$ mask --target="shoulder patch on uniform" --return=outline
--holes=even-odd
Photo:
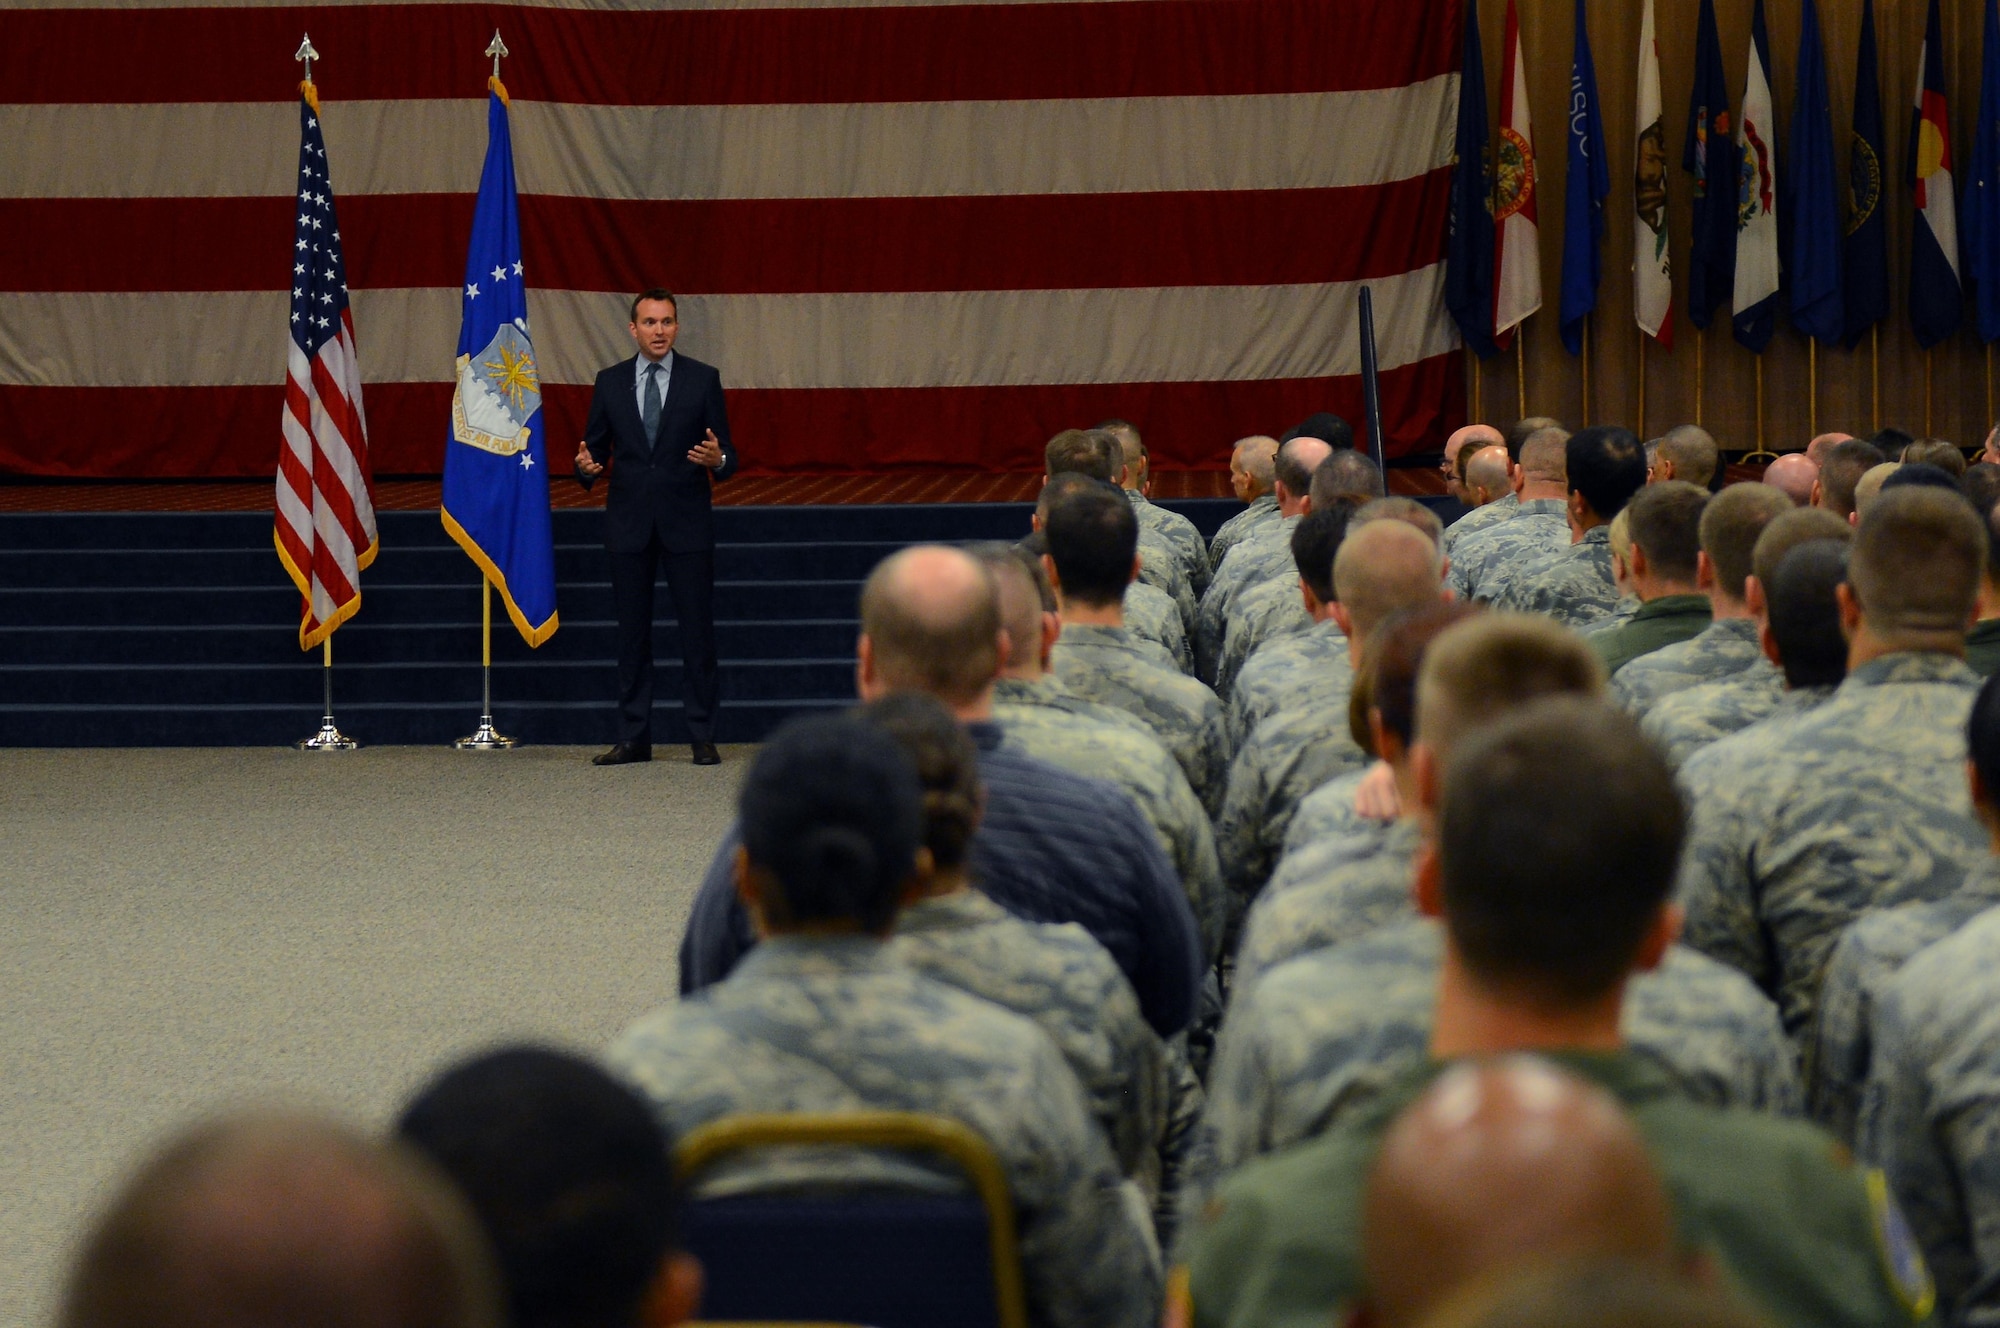
[[[1935,1305],[1935,1285],[1914,1233],[1893,1199],[1884,1172],[1878,1168],[1869,1168],[1865,1174],[1878,1249],[1890,1284],[1913,1319],[1920,1321],[1929,1316]]]

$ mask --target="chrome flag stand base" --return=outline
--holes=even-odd
[[[487,751],[511,749],[517,745],[517,740],[499,733],[494,729],[491,706],[491,581],[483,581],[483,609],[482,616],[483,638],[483,698],[482,713],[478,727],[474,733],[454,741],[453,749]]]
[[[517,746],[517,739],[500,734],[494,729],[491,714],[482,714],[478,729],[472,734],[454,741],[452,745],[456,750],[505,750]]]
[[[298,740],[294,745],[299,751],[355,751],[359,744],[345,736],[338,728],[334,720],[331,692],[331,635],[323,643],[323,715],[321,728],[314,735]]]

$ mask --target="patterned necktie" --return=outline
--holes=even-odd
[[[647,374],[642,403],[642,420],[649,445],[656,441],[662,410],[662,404],[659,386],[659,365],[655,363],[647,365]]]

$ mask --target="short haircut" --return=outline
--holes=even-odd
[[[1668,430],[1660,439],[1658,454],[1674,463],[1676,478],[1705,488],[1711,485],[1718,467],[1719,451],[1715,438],[1699,425],[1682,424]]]
[[[1567,483],[1567,445],[1571,434],[1558,427],[1538,429],[1524,441],[1518,453],[1518,462],[1528,480],[1556,483]]]
[[[997,638],[1000,630],[998,596],[990,574],[974,560],[966,559],[976,573],[976,583],[961,600],[943,605],[926,604],[919,588],[908,584],[910,567],[916,558],[944,552],[964,559],[961,551],[918,545],[890,556],[876,567],[864,584],[861,599],[861,630],[870,640],[876,665],[894,689],[926,691],[949,703],[967,703],[981,694],[999,670]]]
[[[1038,562],[1015,544],[1002,541],[980,541],[966,546],[966,552],[982,564],[992,577],[999,592],[1002,626],[1010,640],[1010,663],[1029,657],[1039,650],[1043,613],[1052,609],[1053,597],[1049,594],[1046,578]]]
[[[1278,443],[1264,435],[1254,435],[1238,441],[1232,451],[1232,459],[1240,458],[1241,467],[1259,491],[1268,493],[1275,482],[1275,459]]]
[[[1981,687],[1968,719],[1967,740],[1969,756],[1983,783],[1990,798],[2000,799],[2000,683],[1990,677]]]
[[[1982,462],[1968,467],[1964,475],[1960,477],[1960,489],[1980,512],[1989,512],[2000,499],[2000,465]]]
[[[1711,499],[1700,518],[1699,533],[1701,548],[1714,568],[1716,589],[1733,600],[1743,599],[1746,581],[1752,570],[1754,550],[1758,539],[1773,519],[1794,510],[1788,497],[1769,485],[1741,483],[1729,486]]]
[[[1497,490],[1507,487],[1508,474],[1505,463],[1501,460],[1505,449],[1497,449],[1489,445],[1474,453],[1464,471],[1463,480],[1474,487]],[[1474,450],[1469,445],[1461,451],[1461,456]]]
[[[673,292],[661,287],[647,288],[634,297],[630,306],[628,322],[636,323],[638,306],[643,302],[654,301],[664,301],[673,306],[677,317],[677,297]]]
[[[1852,540],[1853,526],[1823,509],[1801,508],[1781,514],[1767,524],[1754,546],[1751,571],[1768,592],[1779,563],[1791,549],[1814,540],[1833,540],[1845,545]]]
[[[1954,444],[1944,439],[1925,438],[1906,446],[1898,459],[1907,465],[1928,465],[1942,470],[1955,479],[1961,477],[1967,468],[1966,455]]]
[[[1336,595],[1333,570],[1334,560],[1358,509],[1357,501],[1344,497],[1323,507],[1317,505],[1294,526],[1290,542],[1292,556],[1299,575],[1322,603],[1332,602]]]
[[[1540,416],[1526,416],[1515,421],[1503,431],[1503,437],[1511,459],[1517,463],[1521,458],[1523,445],[1533,434],[1543,429],[1564,429],[1562,423],[1552,417]]]
[[[1641,443],[1629,430],[1614,426],[1597,426],[1577,432],[1567,441],[1565,456],[1566,482],[1570,491],[1578,494],[1601,521],[1609,521],[1647,481],[1647,468]]]
[[[1806,542],[1788,550],[1778,562],[1766,590],[1769,625],[1788,685],[1795,688],[1837,685],[1845,678],[1849,648],[1841,623],[1836,589],[1847,580],[1850,541],[1824,538]]]
[[[1475,980],[1543,1006],[1571,1008],[1604,998],[1624,982],[1671,892],[1685,836],[1685,810],[1671,770],[1632,720],[1601,700],[1550,696],[1465,737],[1445,765],[1437,832],[1446,928],[1454,948]]]
[[[1874,445],[1882,452],[1884,460],[1899,459],[1903,450],[1916,441],[1915,436],[1899,428],[1892,426],[1884,426],[1870,435],[1867,441]]]
[[[1317,412],[1295,426],[1285,434],[1281,443],[1300,437],[1308,437],[1320,439],[1337,450],[1353,449],[1355,445],[1355,435],[1352,427],[1344,418],[1329,412]]]
[[[1276,482],[1283,485],[1293,496],[1303,496],[1309,492],[1314,470],[1325,458],[1313,459],[1321,450],[1310,444],[1325,441],[1307,436],[1308,440],[1303,446],[1298,438],[1290,439],[1280,445],[1275,457],[1274,470]]]
[[[1963,495],[1963,490],[1957,478],[1948,469],[1926,462],[1904,461],[1883,479],[1881,490],[1913,486],[1938,488]]]
[[[786,925],[848,921],[873,934],[883,934],[893,921],[902,889],[910,877],[922,831],[921,794],[913,760],[893,737],[853,715],[822,715],[793,720],[781,728],[757,754],[738,796],[739,825],[746,857],[775,881],[777,897],[762,900],[773,921]]]
[[[1863,474],[1856,486],[1854,495],[1855,513],[1864,515],[1885,486],[1889,478],[1902,468],[1900,462],[1885,462],[1871,468]]]
[[[1137,520],[1130,501],[1113,486],[1094,481],[1065,482],[1061,479],[1052,482],[1041,524],[1064,596],[1086,607],[1104,607],[1121,603],[1132,578],[1139,535]]]
[[[1471,603],[1442,601],[1397,613],[1383,624],[1369,643],[1367,666],[1370,675],[1369,704],[1380,715],[1384,729],[1396,735],[1406,748],[1413,742],[1417,724],[1418,681],[1429,646],[1447,631],[1484,612],[1480,606]]]
[[[982,812],[983,794],[978,775],[978,752],[969,734],[939,702],[922,694],[902,693],[881,698],[859,709],[860,718],[884,731],[902,746],[915,767],[923,798],[924,843],[938,869],[952,871],[963,867]]]
[[[1396,496],[1377,498],[1367,503],[1356,513],[1355,524],[1359,525],[1379,520],[1398,520],[1417,529],[1442,551],[1444,526],[1441,520],[1429,506],[1413,498]]]
[[[513,1328],[559,1328],[582,1323],[635,1324],[649,1291],[678,1243],[672,1142],[645,1100],[590,1061],[564,1051],[519,1045],[482,1054],[441,1074],[404,1109],[396,1135],[438,1164],[472,1205],[498,1258]]]
[[[1987,527],[1961,495],[1927,488],[1907,488],[1881,493],[1860,523],[1850,563],[1849,581],[1870,629],[1885,636],[1963,634],[1975,609],[1987,555]]]
[[[1029,549],[1020,541],[976,541],[965,546],[967,552],[991,570],[1017,569],[1033,592],[1033,600],[1041,612],[1056,612],[1057,603],[1052,586],[1039,560],[1039,554]]]
[[[1624,563],[1629,569],[1633,544],[1630,528],[1631,503],[1608,523],[1608,543],[1614,557]]]
[[[61,1328],[266,1328],[275,1322],[314,1328],[366,1323],[373,1328],[498,1328],[502,1306],[489,1251],[464,1200],[428,1160],[403,1147],[379,1145],[327,1121],[261,1112],[208,1121],[182,1133],[151,1158],[117,1195],[82,1244],[57,1321]]]
[[[1314,506],[1331,502],[1344,495],[1354,495],[1366,498],[1379,498],[1386,492],[1383,473],[1365,453],[1352,450],[1336,450],[1318,464],[1310,478],[1308,491]]]
[[[1045,471],[1050,478],[1067,473],[1077,473],[1109,483],[1114,483],[1123,465],[1122,452],[1110,435],[1093,431],[1069,429],[1056,434],[1045,446]]]
[[[1825,507],[1844,518],[1855,511],[1855,490],[1862,476],[1870,469],[1886,460],[1881,450],[1870,443],[1859,439],[1849,439],[1828,448],[1822,462],[1819,482]]]
[[[1129,441],[1133,445],[1138,447],[1141,455],[1146,454],[1138,429],[1128,421],[1115,417],[1100,422],[1092,427],[1094,431],[1109,433],[1118,437],[1122,443]]]
[[[1539,615],[1491,613],[1450,632],[1428,655],[1418,682],[1417,738],[1440,755],[1449,752],[1466,734],[1534,700],[1553,695],[1603,697],[1607,689],[1605,667],[1580,636]]]
[[[1442,584],[1437,547],[1417,531],[1398,521],[1381,521],[1351,527],[1336,556],[1334,566],[1335,589],[1354,632],[1365,637],[1395,613],[1440,599]]]
[[[1711,500],[1707,490],[1690,481],[1676,480],[1644,486],[1618,516],[1628,521],[1631,542],[1644,553],[1654,576],[1691,585],[1696,579],[1703,512]]]

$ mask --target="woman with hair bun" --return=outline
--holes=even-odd
[[[1033,1023],[900,964],[885,943],[901,902],[931,869],[919,772],[904,746],[884,728],[853,715],[798,720],[778,732],[757,755],[738,797],[742,844],[736,859],[736,884],[761,938],[726,980],[637,1020],[612,1046],[608,1060],[647,1097],[675,1138],[718,1118],[754,1112],[914,1111],[957,1118],[986,1137],[1007,1170],[1016,1206],[1031,1320],[1051,1328],[1149,1324],[1157,1320],[1161,1279],[1146,1236],[1123,1198],[1117,1165],[1063,1057]],[[920,1158],[891,1152],[767,1150],[705,1172],[703,1193],[908,1184],[935,1190],[941,1171]]]

